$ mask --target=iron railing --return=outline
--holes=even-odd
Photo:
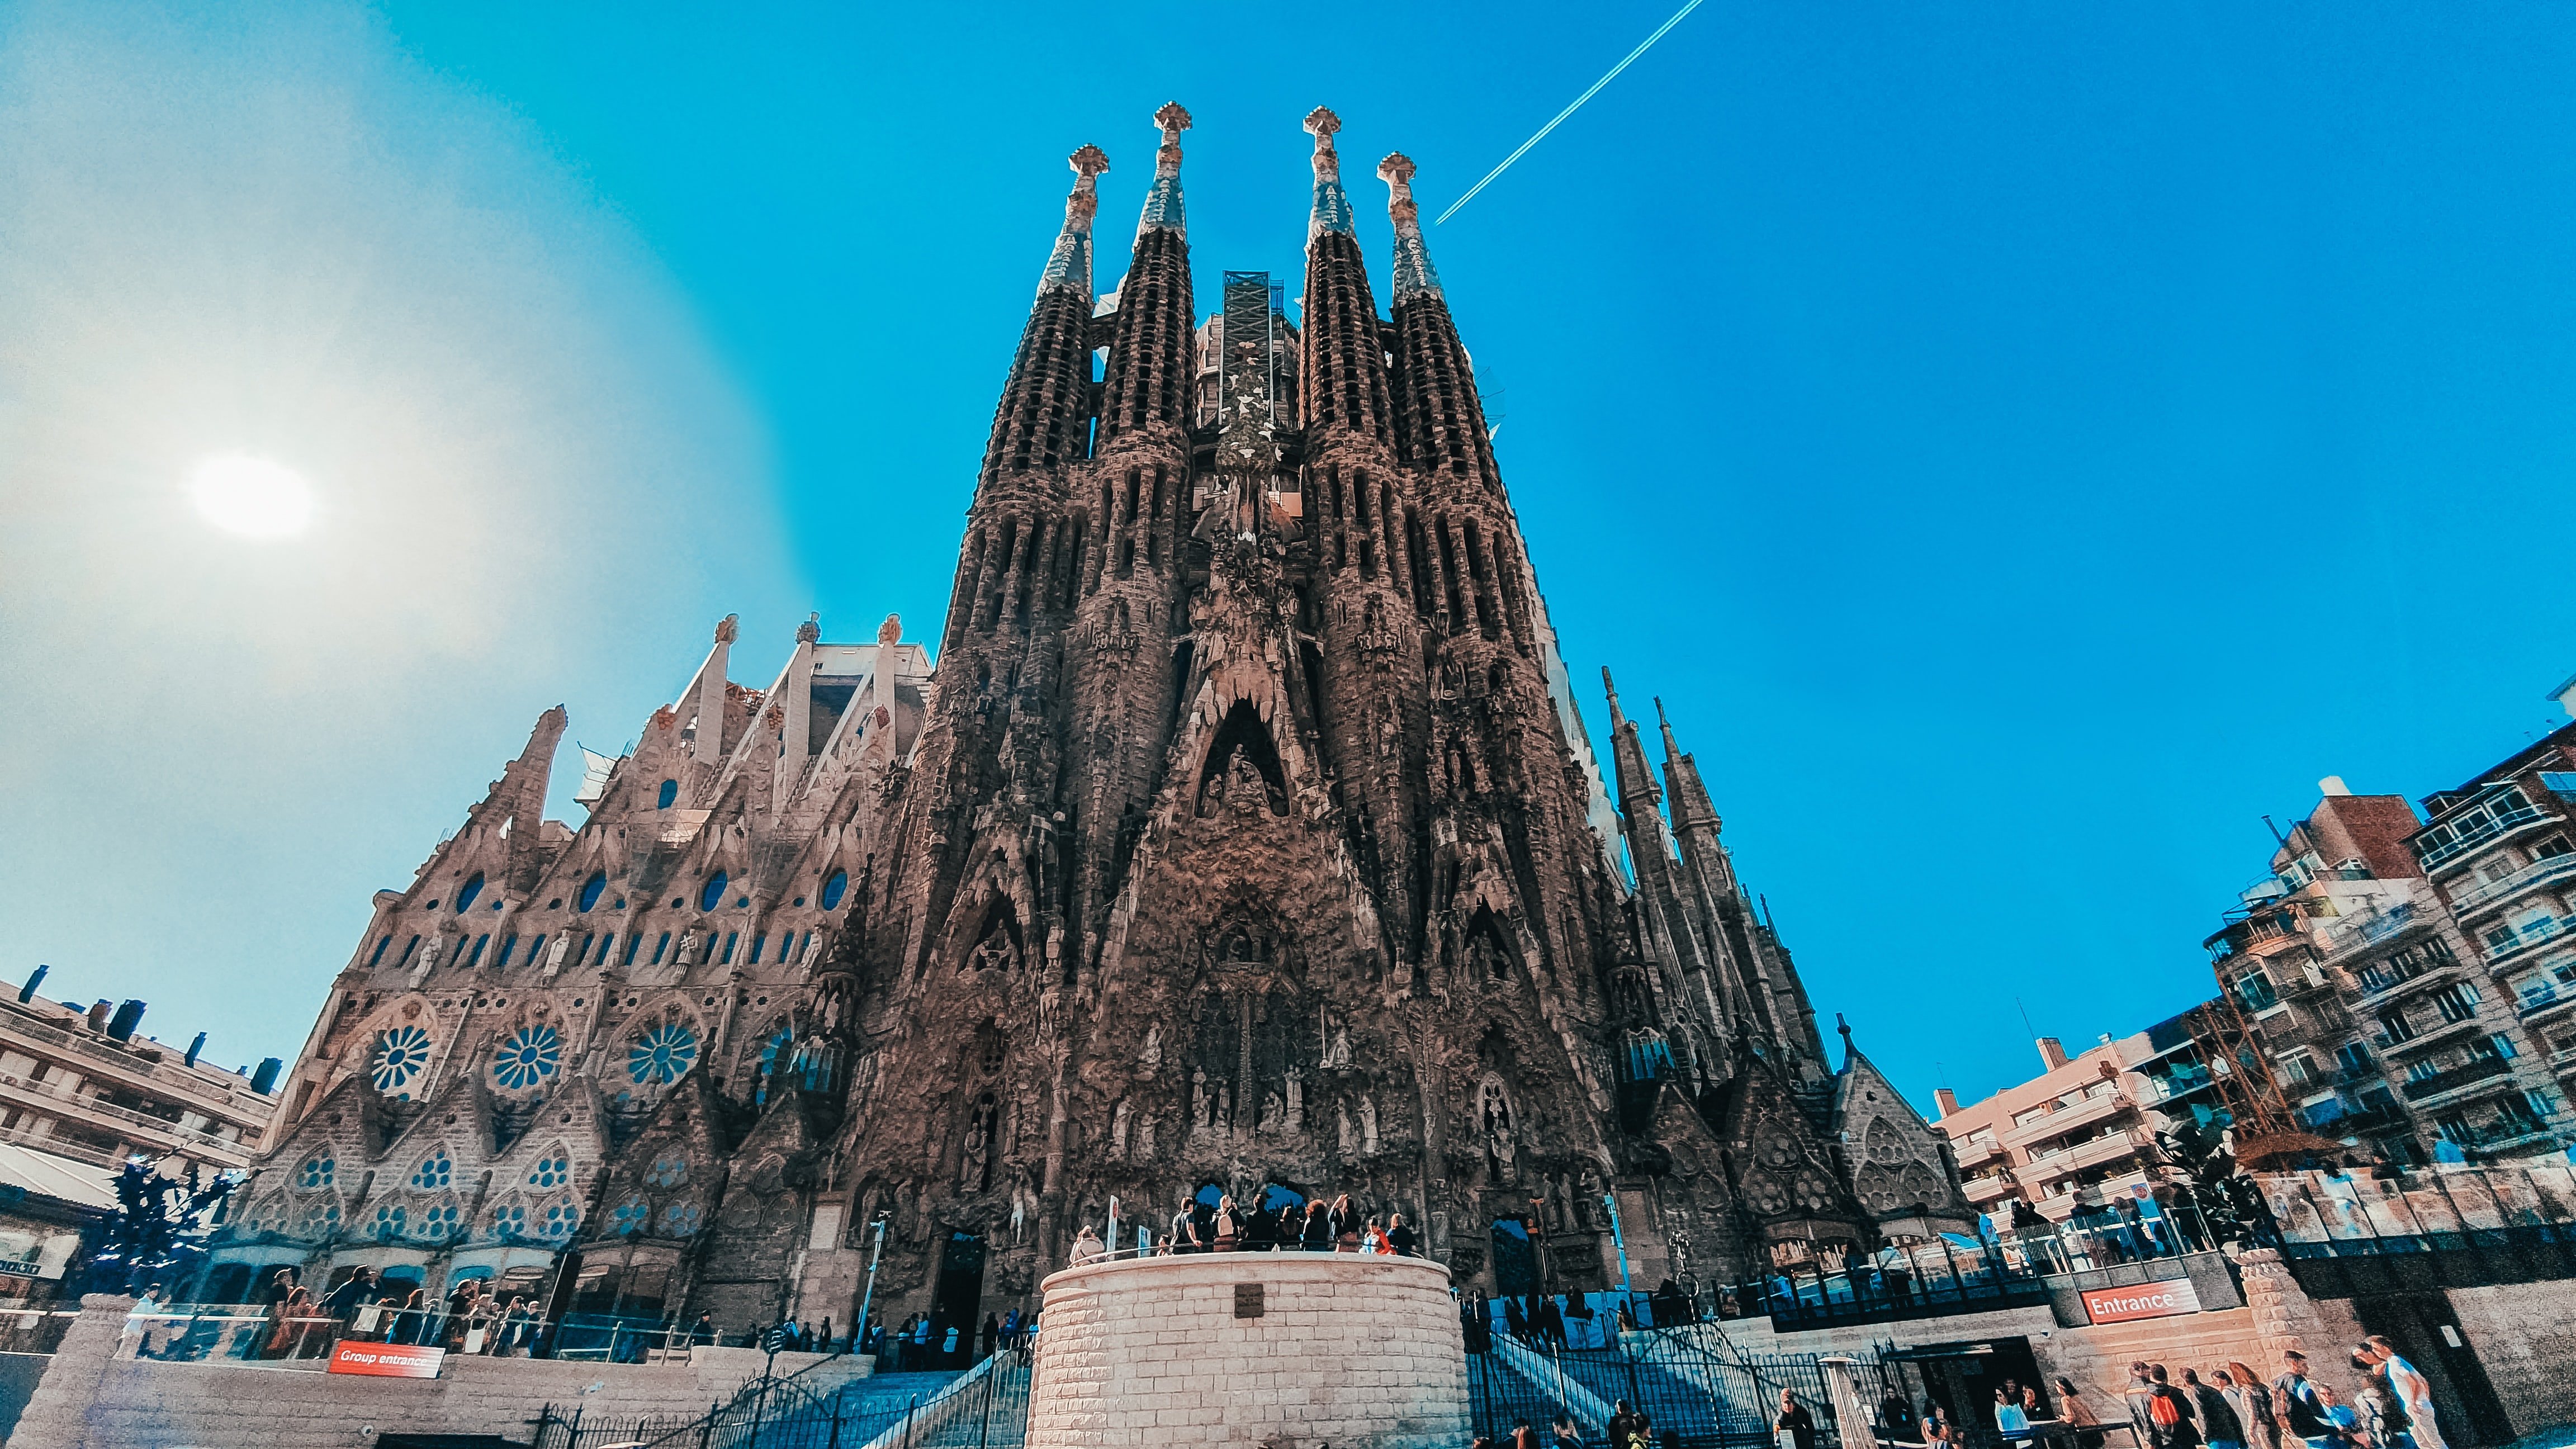
[[[1869,1449],[1842,1445],[1820,1361],[1813,1355],[1748,1355],[1737,1350],[1717,1325],[1706,1323],[1623,1334],[1613,1347],[1572,1348],[1502,1335],[1472,1339],[1467,1361],[1471,1431],[1501,1444],[1524,1422],[1547,1438],[1562,1424],[1585,1446],[1609,1446],[1609,1420],[1621,1410],[1643,1417],[1650,1442],[1690,1449],[1770,1449],[1774,1442],[1772,1425],[1782,1390],[1787,1390],[1814,1417],[1818,1449]]]
[[[1028,1349],[999,1351],[964,1374],[903,1374],[857,1378],[819,1389],[807,1381],[821,1365],[788,1377],[756,1379],[729,1401],[696,1418],[608,1418],[577,1407],[567,1414],[548,1404],[538,1416],[533,1449],[761,1449],[1019,1449],[1025,1442],[1031,1367]]]

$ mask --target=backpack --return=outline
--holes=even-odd
[[[2150,1395],[2148,1409],[2150,1420],[2158,1430],[2169,1430],[2178,1426],[2182,1419],[2169,1392],[2158,1391]]]

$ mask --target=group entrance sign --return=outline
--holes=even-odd
[[[338,1344],[329,1365],[329,1373],[406,1378],[438,1378],[446,1351],[443,1347],[344,1341]]]
[[[2177,1316],[2201,1311],[2201,1305],[2191,1279],[2184,1277],[2156,1282],[2111,1288],[2083,1290],[2082,1297],[2090,1322],[2096,1325]]]

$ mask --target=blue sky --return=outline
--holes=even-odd
[[[1611,666],[1632,709],[1662,695],[1817,997],[1920,1102],[1944,1079],[1970,1098],[2036,1069],[2021,1016],[2075,1043],[2144,1026],[2212,989],[2198,942],[2326,775],[2416,795],[2466,776],[2548,725],[2544,690],[2569,674],[2576,447],[2576,14],[2561,6],[1804,6],[1712,0],[1430,240],[1501,425],[1497,450],[1575,673]],[[0,726],[0,978],[48,960],[65,995],[146,996],[165,1039],[207,1028],[226,1062],[293,1053],[381,886],[398,885],[558,700],[581,740],[612,750],[686,680],[716,616],[743,614],[739,676],[763,684],[807,608],[853,639],[891,610],[934,639],[979,449],[1079,143],[1104,147],[1101,285],[1115,281],[1165,99],[1194,111],[1185,176],[1203,308],[1222,268],[1299,271],[1310,107],[1335,106],[1349,157],[1405,149],[1436,212],[1662,20],[1658,3],[1309,12],[816,7],[706,16],[637,6],[287,5],[250,12],[32,3],[0,16],[0,128],[27,137],[1,164],[0,459],[0,661],[20,702]],[[314,476],[322,522],[309,539],[259,546],[202,532],[172,500],[197,452],[247,446]],[[1388,231],[1371,182],[1361,236],[1382,260]]]

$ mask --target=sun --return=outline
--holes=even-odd
[[[300,474],[271,460],[234,454],[209,458],[197,465],[187,481],[187,490],[199,514],[215,527],[246,537],[266,539],[287,538],[301,533],[310,525],[314,504],[312,487]]]

